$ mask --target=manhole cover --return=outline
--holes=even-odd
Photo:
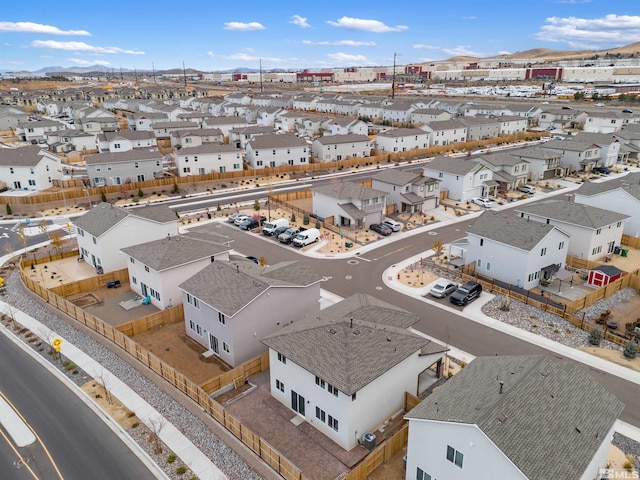
[[[347,263],[351,265],[355,265],[359,264],[359,261],[357,260],[348,260]]]
[[[346,277],[345,275],[345,279],[350,280],[352,279],[352,276],[351,275],[347,275]]]
[[[439,233],[434,231],[429,231],[428,234],[431,235],[436,235]]]

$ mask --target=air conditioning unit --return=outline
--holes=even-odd
[[[366,448],[371,451],[375,448],[376,444],[376,435],[372,433],[369,432],[364,434],[363,439],[363,443]]]

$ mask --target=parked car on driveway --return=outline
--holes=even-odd
[[[241,221],[239,225],[240,229],[247,230],[251,230],[260,226],[260,222],[257,220],[249,217]]]
[[[456,305],[465,306],[470,302],[478,298],[482,291],[482,286],[478,283],[473,281],[469,281],[464,284],[459,286],[451,295],[449,298],[450,302]]]
[[[612,171],[611,169],[605,166],[598,166],[594,168],[593,167],[593,171],[598,173],[607,175],[611,173]]]
[[[430,295],[437,298],[443,298],[450,294],[458,288],[458,284],[450,280],[440,278],[432,287],[429,292]]]
[[[490,208],[494,206],[493,202],[487,198],[476,197],[471,199],[471,202],[477,205],[481,206],[485,208]]]
[[[230,223],[234,223],[235,219],[242,215],[246,215],[240,212],[237,212],[230,215],[227,220]]]
[[[536,188],[532,185],[524,184],[526,185],[522,185],[517,189],[521,192],[525,193],[532,194],[536,193]]]
[[[234,225],[239,226],[242,221],[249,218],[249,219],[251,218],[249,215],[243,214],[235,218],[234,223]]]
[[[369,227],[370,230],[375,232],[379,234],[379,235],[386,236],[390,235],[393,232],[390,228],[383,224],[371,224]]]
[[[387,219],[382,222],[382,224],[386,226],[392,230],[392,232],[398,232],[401,230],[402,226],[399,222],[393,220]]]

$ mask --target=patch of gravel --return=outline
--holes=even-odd
[[[3,300],[36,319],[65,338],[71,343],[91,357],[119,378],[153,407],[181,432],[198,448],[231,480],[257,480],[261,479],[232,449],[214,435],[206,425],[186,408],[160,389],[152,382],[115,354],[92,338],[75,328],[64,319],[56,315],[32,298],[20,281],[19,276],[16,272],[6,279],[7,286]],[[172,479],[183,479],[192,477],[176,474],[175,470],[181,463],[168,464],[165,459],[169,451],[165,448],[164,453],[159,456],[150,451],[150,455],[162,467],[167,467],[166,474]],[[144,429],[140,427],[140,434],[134,433],[138,438],[140,446],[148,450],[149,444],[145,437]],[[75,382],[85,380],[78,377]],[[46,352],[43,356],[50,359]]]
[[[618,433],[614,433],[613,438],[612,444],[617,447],[621,450],[627,455],[633,455],[633,467],[636,472],[640,472],[640,443],[634,440],[622,435]]]

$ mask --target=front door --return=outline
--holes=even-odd
[[[305,401],[304,397],[298,394],[292,390],[291,393],[291,408],[298,413],[303,416],[305,416]]]
[[[141,288],[142,296],[145,297],[147,296],[147,285],[145,283],[141,283]]]

